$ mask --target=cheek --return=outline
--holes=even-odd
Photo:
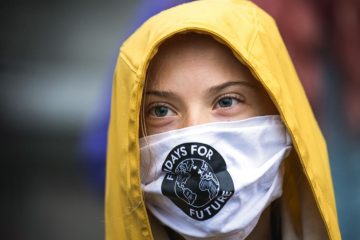
[[[146,135],[151,135],[159,133],[165,132],[179,128],[178,125],[178,121],[179,121],[177,116],[170,116],[161,119],[157,118],[157,119],[148,118],[145,120],[146,124],[145,123],[146,129]]]
[[[213,117],[214,121],[231,121],[240,120],[256,116],[256,112],[254,110],[250,105],[242,103],[241,103],[229,108],[220,108],[213,111]]]

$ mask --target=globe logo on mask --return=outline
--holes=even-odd
[[[213,148],[207,144],[199,143],[184,143],[173,148],[168,155],[162,166],[162,171],[166,173],[161,187],[163,195],[166,196],[188,216],[196,220],[202,221],[213,217],[219,212],[234,193],[234,186],[230,175],[227,171],[225,162],[221,155]]]
[[[217,196],[219,189],[219,183],[214,173],[209,165],[204,161],[200,159],[189,159],[184,161],[183,161],[176,167],[175,171],[176,175],[175,192],[178,197],[182,199],[189,204],[195,207],[200,207],[207,203]],[[201,192],[201,191],[208,193],[199,195],[195,192]],[[195,190],[194,193],[191,189]]]

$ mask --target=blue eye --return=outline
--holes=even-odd
[[[158,106],[154,108],[154,112],[157,117],[161,117],[166,116],[169,111],[170,110],[166,107],[164,106]]]
[[[240,103],[241,101],[238,96],[225,96],[221,98],[217,101],[215,108],[229,108],[235,105]]]
[[[157,105],[159,106],[155,106],[151,108],[149,112],[150,112],[150,115],[161,118],[162,117],[171,116],[175,114],[169,107],[162,105]]]
[[[232,106],[235,99],[234,99],[230,97],[225,97],[221,99],[218,102],[219,107],[224,108]]]

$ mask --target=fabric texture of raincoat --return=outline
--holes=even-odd
[[[106,240],[129,239],[133,240],[158,239],[156,232],[151,227],[141,190],[139,144],[139,119],[143,88],[148,66],[162,42],[176,34],[186,32],[196,32],[210,35],[231,49],[238,60],[248,67],[253,75],[265,88],[277,109],[292,138],[294,150],[285,162],[285,172],[281,210],[283,239],[328,239],[337,240],[341,238],[337,220],[337,215],[326,145],[286,49],[273,19],[249,0],[201,0],[180,5],[162,12],[146,21],[121,47],[114,75],[111,114],[108,140],[105,212]]]

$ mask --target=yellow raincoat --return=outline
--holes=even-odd
[[[108,141],[105,220],[107,240],[133,240],[158,239],[156,233],[152,230],[142,195],[141,189],[139,157],[139,118],[143,87],[148,65],[161,43],[177,33],[191,31],[209,34],[229,47],[241,62],[247,66],[258,81],[263,85],[276,107],[292,138],[295,152],[286,160],[285,167],[284,192],[282,198],[282,239],[341,239],[338,226],[336,208],[326,146],[305,94],[274,21],[271,17],[251,2],[243,0],[204,0],[184,4],[162,12],[147,21],[122,45],[114,75],[111,116]]]

